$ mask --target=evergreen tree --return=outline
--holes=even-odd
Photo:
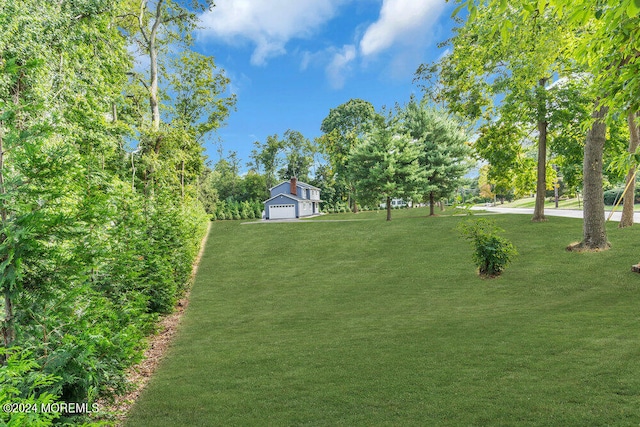
[[[349,175],[353,181],[358,192],[359,198],[365,202],[377,205],[381,199],[386,201],[387,221],[391,221],[391,199],[397,197],[411,198],[418,191],[426,176],[419,164],[419,158],[421,154],[419,143],[406,134],[401,133],[399,129],[390,125],[385,125],[366,135],[363,141],[352,149],[349,156]]]
[[[453,193],[456,189],[460,180],[469,169],[467,159],[470,154],[466,136],[459,124],[434,110],[424,108],[412,100],[400,114],[400,128],[417,143],[421,151],[419,158],[419,163],[425,178],[421,191],[428,198],[430,205],[430,215],[434,215],[434,206],[436,201]]]

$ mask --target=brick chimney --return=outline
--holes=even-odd
[[[295,177],[291,177],[290,184],[290,193],[293,195],[297,196],[297,178]]]

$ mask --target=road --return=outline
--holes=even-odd
[[[481,210],[489,212],[498,213],[524,214],[533,215],[534,208],[517,208],[495,207],[473,207],[472,210]],[[556,216],[574,218],[583,218],[583,210],[565,209],[545,208],[545,216]],[[613,214],[611,221],[620,221],[621,214],[620,209]],[[636,212],[634,215],[634,223],[640,223],[640,213]],[[609,217],[610,211],[605,211],[605,218]]]

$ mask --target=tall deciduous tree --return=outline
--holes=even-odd
[[[134,19],[129,28],[133,32],[134,38],[142,53],[149,57],[149,73],[147,78],[139,76],[139,80],[144,85],[148,92],[151,117],[151,128],[155,131],[159,130],[161,120],[160,116],[159,83],[161,64],[160,54],[169,44],[183,42],[189,44],[191,40],[191,31],[195,28],[197,21],[197,12],[204,10],[205,6],[197,2],[191,2],[192,9],[185,7],[182,2],[171,0],[157,0],[153,2],[146,0],[134,0],[130,2],[131,9],[128,15]],[[155,146],[155,150],[159,151],[159,146]]]
[[[521,19],[520,11],[504,1],[477,4],[468,1],[470,11],[469,18],[452,39],[452,53],[433,66],[423,66],[418,69],[418,78],[428,79],[437,74],[436,90],[433,94],[437,101],[444,101],[452,111],[474,121],[481,119],[492,123],[497,116],[502,120],[513,120],[518,124],[529,124],[537,130],[538,139],[536,199],[533,221],[544,221],[544,195],[549,186],[547,182],[547,132],[549,117],[549,103],[547,86],[553,76],[564,69],[563,56],[568,37],[571,33],[563,31],[563,21],[550,14],[540,13],[528,19]],[[494,100],[499,95],[501,99],[500,105],[494,107]]]
[[[479,136],[473,144],[474,152],[481,158],[489,162],[486,166],[487,179],[495,184],[496,188],[515,189],[515,194],[531,194],[535,192],[535,172],[531,180],[529,157],[522,143],[526,135],[521,127],[509,120],[499,120],[484,125],[479,128]]]
[[[263,170],[264,172],[266,187],[267,190],[276,185],[277,171],[282,163],[282,159],[281,155],[284,148],[284,144],[282,140],[281,141],[276,133],[267,137],[265,142],[261,143],[258,141],[254,142],[255,147],[251,153],[251,157],[258,171]]]
[[[349,176],[347,172],[350,152],[359,142],[365,134],[381,123],[383,119],[375,110],[370,102],[360,99],[352,99],[332,109],[322,122],[320,130],[324,133],[318,140],[321,148],[328,157],[336,183],[342,187],[342,191],[347,193],[354,212],[358,210],[354,184],[349,181]]]
[[[430,205],[430,215],[434,215],[434,207],[436,200],[449,195],[456,190],[459,181],[468,170],[468,157],[470,153],[466,135],[459,124],[453,120],[448,118],[441,112],[431,109],[424,108],[412,99],[400,114],[400,128],[418,143],[421,151],[419,159],[420,167],[426,178],[421,190],[428,198]]]
[[[395,197],[410,197],[415,195],[424,181],[425,173],[420,169],[419,159],[421,152],[419,143],[393,126],[388,125],[375,129],[366,135],[361,143],[352,148],[348,160],[349,168],[348,172],[362,200],[377,205],[382,198],[386,203],[387,221],[391,221],[391,200]]]
[[[280,179],[288,179],[292,177],[297,177],[304,181],[308,181],[310,177],[311,168],[313,164],[314,156],[316,148],[313,142],[297,131],[289,129],[285,133],[282,143],[286,164],[279,172]]]
[[[522,18],[528,20],[541,14],[553,16],[564,21],[572,34],[578,35],[577,40],[565,54],[594,77],[594,97],[598,99],[596,108],[593,114],[595,121],[585,141],[584,176],[585,197],[587,188],[602,187],[602,173],[593,173],[592,167],[602,166],[602,154],[595,151],[604,149],[599,133],[604,132],[601,114],[603,110],[608,111],[610,119],[621,113],[626,114],[633,113],[639,110],[637,95],[640,89],[638,40],[640,36],[640,28],[637,24],[637,18],[640,14],[640,4],[635,0],[605,0],[596,4],[589,0],[552,0],[545,2],[538,2],[537,6],[526,1],[510,2],[509,6],[519,11]],[[582,248],[599,250],[605,248],[606,232],[603,223],[598,219],[604,214],[591,208],[595,205],[600,205],[599,200],[585,205]],[[468,7],[471,16],[476,16],[478,8],[473,0],[465,0],[460,7]],[[501,0],[490,0],[489,5],[506,7],[508,3]],[[509,42],[511,33],[507,31],[501,37]],[[594,190],[591,194],[598,197],[598,192]]]
[[[228,82],[222,74],[214,72],[212,59],[188,52],[170,62],[169,46],[188,48],[192,42],[192,32],[197,26],[197,13],[211,6],[212,2],[204,1],[183,2],[174,0],[127,0],[128,13],[124,14],[122,25],[140,54],[148,57],[148,73],[130,73],[143,89],[133,87],[132,93],[144,93],[148,99],[148,113],[142,115],[137,131],[141,134],[139,146],[144,164],[142,181],[148,194],[153,192],[153,187],[158,180],[172,181],[184,192],[184,181],[188,171],[190,152],[198,151],[199,147],[193,141],[194,135],[189,136],[184,130],[184,120],[192,120],[190,131],[201,134],[218,127],[235,100],[220,97]],[[161,115],[162,90],[176,90],[177,95],[174,112],[175,118],[180,119],[179,128],[161,125],[168,122],[167,118]],[[163,71],[174,72],[177,78],[162,80]],[[189,100],[183,96],[190,91],[193,96]],[[176,88],[168,88],[172,79]]]
[[[593,197],[601,197],[596,187],[601,187],[601,173],[595,173],[591,170],[603,155],[596,152],[604,149],[604,145],[600,143],[599,133],[606,132],[604,121],[607,111],[611,120],[617,113],[635,114],[640,105],[637,95],[640,85],[638,75],[640,50],[635,42],[640,34],[637,18],[640,14],[640,5],[634,0],[613,1],[606,0],[595,5],[586,1],[570,2],[563,0],[553,0],[540,6],[539,10],[548,9],[549,13],[569,16],[569,21],[581,36],[572,55],[576,62],[583,65],[594,77],[594,88],[599,101],[594,113],[595,122],[588,135],[585,144],[584,173],[585,201],[583,238],[580,248],[600,250],[609,246],[606,240],[606,230],[600,218],[604,212],[597,212],[593,205],[601,206],[599,200],[587,203],[587,189],[592,189]],[[626,217],[620,225],[628,224],[629,206]],[[632,134],[629,145],[630,149],[634,143]],[[580,31],[588,27],[591,31]]]
[[[605,117],[607,113],[607,107],[598,106],[593,114],[594,122],[586,137],[584,153],[584,205],[583,240],[578,244],[569,248],[573,250],[601,250],[608,249],[610,245],[607,239],[604,214],[604,198],[602,184],[603,156],[604,146],[606,139],[606,129]]]
[[[230,81],[223,72],[218,70],[213,57],[203,55],[190,51],[185,51],[178,57],[171,60],[171,67],[167,69],[167,76],[168,86],[173,95],[167,105],[169,112],[169,120],[176,133],[173,146],[169,147],[172,152],[166,157],[172,157],[180,174],[181,193],[183,198],[185,193],[185,181],[192,183],[204,170],[203,156],[205,137],[222,125],[235,105],[235,95],[224,96]]]
[[[239,162],[236,152],[232,151],[227,158],[222,158],[214,165],[211,178],[214,188],[216,188],[218,196],[221,200],[232,199],[238,200],[240,178],[239,173]]]
[[[627,174],[625,181],[625,186],[626,190],[623,196],[623,208],[619,225],[620,228],[628,227],[634,224],[635,183],[636,181],[636,165],[631,165]],[[638,114],[629,113],[627,118],[630,136],[628,151],[630,155],[635,154],[640,144],[640,130],[637,121]]]
[[[637,18],[640,14],[640,4],[634,0],[611,1],[606,0],[595,5],[586,1],[571,2],[564,0],[553,0],[547,3],[539,5],[539,10],[544,10],[557,16],[568,15],[568,20],[580,35],[572,56],[576,62],[586,68],[594,78],[594,89],[599,102],[594,112],[595,122],[585,142],[584,181],[585,193],[584,227],[581,248],[599,250],[608,247],[604,225],[599,218],[604,214],[593,209],[593,203],[599,206],[600,201],[586,202],[587,188],[593,189],[593,196],[600,196],[595,187],[601,187],[601,174],[590,171],[603,155],[595,151],[604,150],[604,145],[600,143],[599,135],[605,126],[603,112],[608,112],[609,124],[617,114],[633,115],[640,107],[637,94],[640,89],[640,80],[638,76],[640,51],[636,42],[640,34]],[[633,135],[630,140],[629,147],[633,146]],[[582,30],[589,27],[589,31]]]

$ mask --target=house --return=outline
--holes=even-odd
[[[264,202],[265,219],[278,219],[297,218],[304,217],[320,213],[320,189],[297,180],[294,176],[290,181],[285,181],[275,186],[270,189],[270,198]]]
[[[393,198],[391,201],[391,207],[393,208],[400,207],[404,207],[408,206],[411,207],[411,202],[407,203],[402,199],[397,198]],[[379,204],[380,208],[386,208],[386,202],[382,203]]]

